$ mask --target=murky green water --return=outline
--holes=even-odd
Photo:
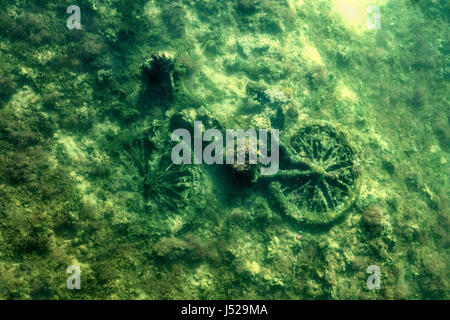
[[[1,1],[0,8],[0,299],[449,299],[449,91],[449,3],[443,0],[282,0],[190,0],[168,1],[144,0]],[[227,143],[245,156],[245,163],[227,162]],[[233,143],[226,131],[241,129],[249,136]],[[185,157],[182,164],[174,163],[174,153]],[[271,174],[263,174],[268,167],[276,168]]]

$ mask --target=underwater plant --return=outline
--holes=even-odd
[[[151,58],[141,67],[144,75],[147,79],[150,84],[158,85],[165,89],[172,89],[175,87],[174,82],[174,74],[175,62],[173,57],[169,53],[163,52],[159,52],[151,55]]]
[[[287,215],[298,221],[314,224],[325,224],[333,221],[342,215],[353,201],[357,192],[359,171],[355,148],[351,145],[342,132],[325,122],[315,121],[295,132],[281,147],[285,154],[280,161],[280,170],[276,175],[259,178],[271,180],[270,189],[280,205]]]

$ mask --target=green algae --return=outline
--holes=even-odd
[[[68,1],[2,1],[0,17],[0,187],[0,298],[5,299],[350,299],[448,299],[449,295],[449,102],[449,7],[445,1],[380,0],[381,30],[366,29],[366,10],[371,1],[284,1],[260,0],[218,1],[162,1],[80,0],[82,30],[68,30],[66,25]],[[317,120],[345,134],[344,144],[358,151],[358,191],[337,215],[318,225],[287,219],[286,212],[297,212],[302,201],[314,201],[314,197],[301,197],[284,201],[283,179],[272,185],[235,175],[229,166],[205,166],[174,168],[170,163],[170,132],[175,128],[192,126],[194,120],[202,121],[206,128],[279,128],[281,136],[290,137]],[[157,78],[152,72],[151,56],[162,52],[171,53],[174,64]],[[368,290],[366,268],[377,264],[382,272],[381,290]],[[78,265],[81,269],[81,290],[67,290],[67,266]],[[327,210],[310,207],[311,220]]]

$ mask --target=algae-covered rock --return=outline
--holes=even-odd
[[[362,216],[362,221],[364,225],[369,232],[377,233],[378,232],[382,229],[383,217],[384,213],[382,209],[379,206],[373,205],[365,209]]]
[[[284,92],[282,90],[278,90],[274,88],[270,88],[262,84],[255,82],[249,82],[246,87],[246,91],[248,95],[261,104],[270,106],[272,108],[276,109],[290,102],[291,98]]]

